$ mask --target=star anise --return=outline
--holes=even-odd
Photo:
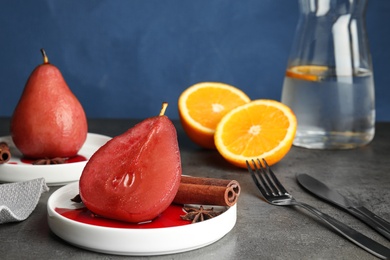
[[[73,198],[72,197],[71,201],[77,203],[82,203],[82,202],[80,194],[78,194]]]
[[[61,164],[65,163],[68,158],[64,158],[57,157],[50,159],[49,158],[39,159],[33,162],[32,164],[35,165],[46,165]]]
[[[182,217],[180,218],[184,220],[188,220],[192,221],[192,223],[200,222],[205,220],[210,219],[219,215],[223,212],[221,211],[218,212],[213,210],[215,209],[213,208],[206,209],[201,206],[199,208],[193,207],[183,207],[184,211],[188,214],[180,216]]]

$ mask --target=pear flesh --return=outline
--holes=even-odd
[[[165,210],[172,202],[179,188],[182,170],[176,130],[171,121],[164,114],[156,117],[149,118],[139,123],[122,134],[113,138],[98,150],[94,154],[87,163],[82,173],[79,184],[80,197],[87,208],[95,214],[112,219],[136,223],[152,220]]]
[[[44,63],[36,67],[30,76],[26,84],[20,99],[13,113],[11,121],[11,133],[13,141],[15,145],[25,157],[36,159],[62,157],[62,158],[75,156],[85,142],[88,130],[86,115],[82,106],[79,101],[71,91],[58,68],[50,63],[43,49]]]

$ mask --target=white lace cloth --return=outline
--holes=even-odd
[[[42,193],[47,192],[49,189],[45,182],[44,178],[40,178],[32,180],[23,182],[0,184],[0,224],[9,222],[13,222],[22,221],[29,217],[37,205],[40,197]]]

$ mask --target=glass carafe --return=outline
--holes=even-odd
[[[281,100],[293,110],[297,117],[298,123],[297,133],[293,145],[315,149],[344,149],[353,148],[365,145],[373,139],[375,130],[375,105],[373,71],[365,25],[365,12],[368,0],[299,0],[300,14],[295,36],[286,71]]]

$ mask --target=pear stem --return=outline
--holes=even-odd
[[[161,111],[160,112],[159,116],[163,116],[165,113],[166,109],[168,105],[168,103],[167,102],[163,102]]]
[[[42,47],[41,51],[43,58],[44,64],[48,64],[49,62],[49,60],[44,49]]]

